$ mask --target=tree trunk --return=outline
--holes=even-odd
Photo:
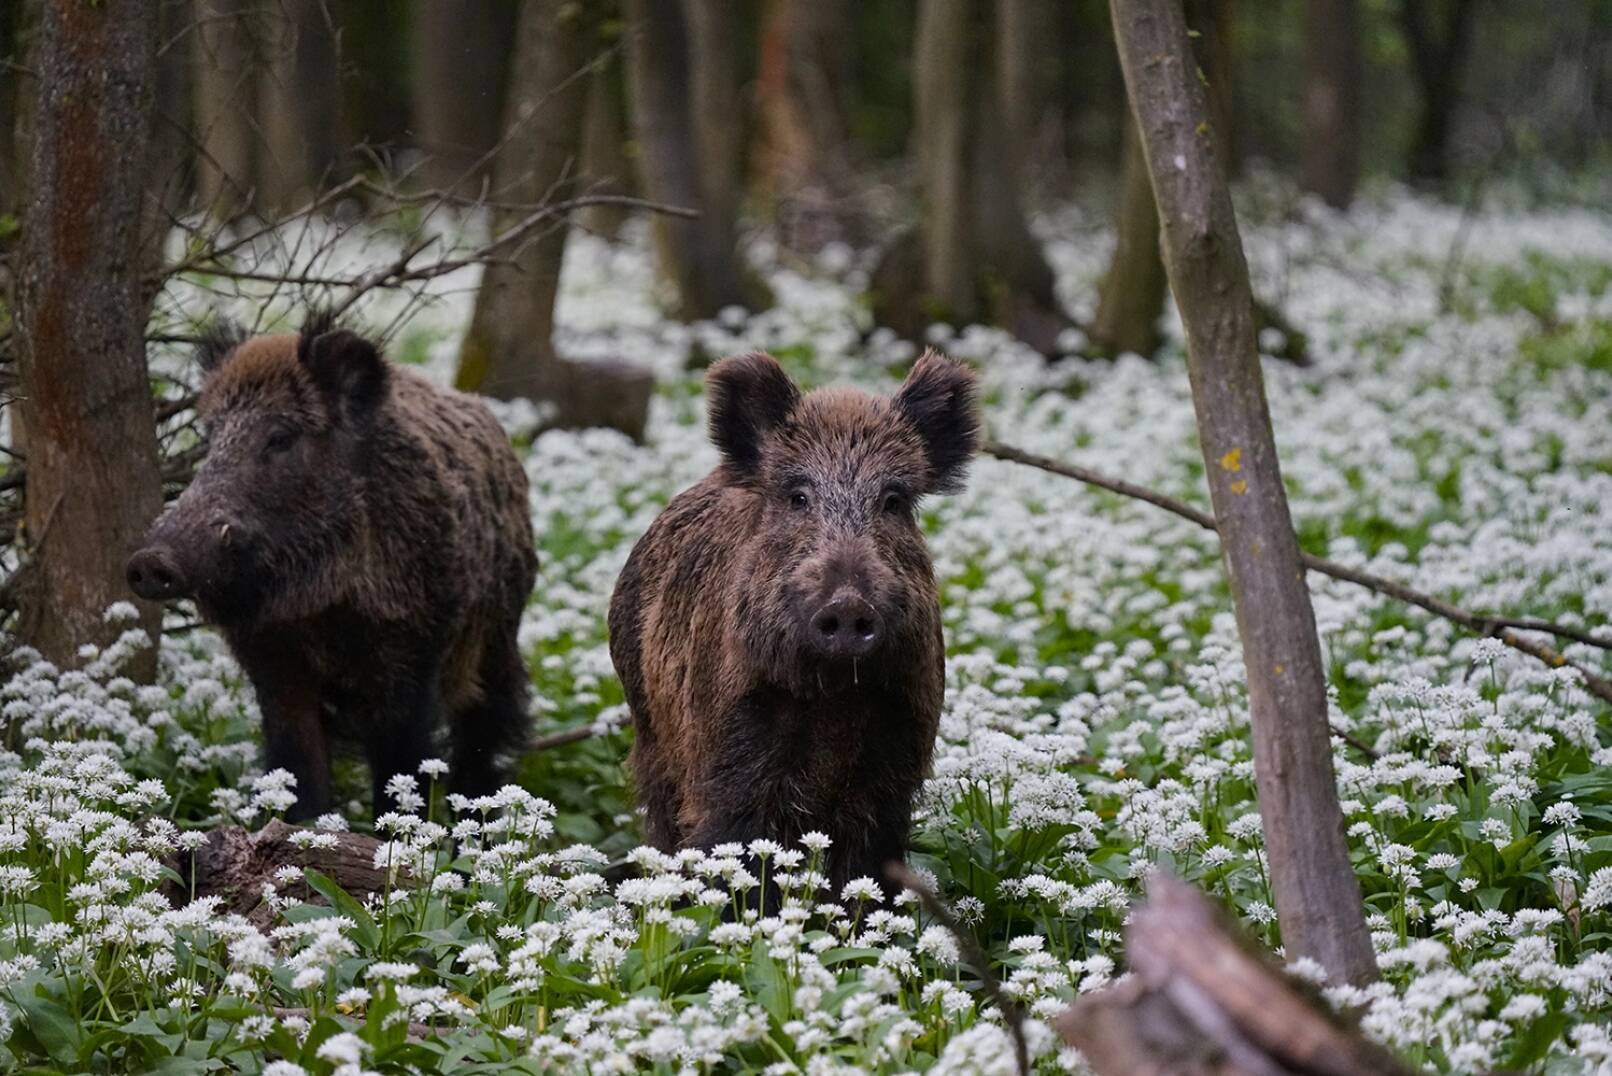
[[[152,0],[159,10],[153,122],[146,167],[146,198],[143,210],[142,237],[147,269],[154,273],[163,263],[165,242],[176,218],[186,209],[192,192],[191,137],[194,93],[191,85],[194,72],[191,0]]]
[[[1126,82],[1160,211],[1168,276],[1186,330],[1189,368],[1199,435],[1244,653],[1259,801],[1275,899],[1287,953],[1317,959],[1334,982],[1364,983],[1376,975],[1357,879],[1349,860],[1331,755],[1325,677],[1315,623],[1280,473],[1258,357],[1251,289],[1230,195],[1212,140],[1200,134],[1209,117],[1205,91],[1196,74],[1179,0],[1109,0]]]
[[[976,0],[923,0],[919,7],[914,68],[916,141],[921,191],[922,305],[960,326],[977,320],[983,314],[973,233],[969,162],[973,131],[972,100],[991,91],[972,56],[979,12]]]
[[[252,207],[260,138],[255,128],[262,61],[258,48],[262,21],[259,0],[195,0],[196,34],[194,89],[194,120],[198,159],[196,181],[198,202],[203,211],[226,220]]]
[[[336,38],[324,0],[278,0],[271,14],[265,36],[266,61],[259,87],[257,119],[264,135],[264,152],[258,161],[258,210],[269,215],[286,213],[312,200],[331,177],[340,152],[341,94]]]
[[[1099,291],[1099,303],[1088,334],[1099,351],[1110,356],[1129,353],[1151,358],[1161,342],[1159,326],[1167,292],[1167,281],[1159,245],[1159,218],[1143,149],[1133,116],[1125,125],[1121,186],[1116,221],[1116,246]]]
[[[997,0],[995,11],[997,96],[1000,103],[1002,140],[1012,158],[1012,168],[1028,186],[1030,177],[1044,174],[1053,154],[1049,148],[1058,142],[1057,133],[1061,125],[1056,60],[1058,43],[1056,21],[1060,14],[1055,0]]]
[[[27,447],[25,524],[31,559],[31,580],[21,608],[20,636],[60,666],[75,664],[81,645],[107,643],[121,628],[105,624],[102,614],[111,603],[132,599],[124,581],[124,558],[162,506],[154,417],[145,366],[140,215],[152,119],[158,15],[148,0],[54,0],[45,6],[37,64],[43,77],[33,135],[19,287],[20,407]],[[155,639],[160,627],[160,608],[145,603],[140,621]]]
[[[916,155],[920,190],[920,216],[916,232],[889,243],[873,276],[874,319],[908,337],[917,337],[930,322],[943,320],[959,326],[985,320],[1000,324],[1046,355],[1056,355],[1059,335],[1069,324],[1054,295],[1054,276],[1028,226],[1022,203],[1022,182],[1003,119],[1005,108],[994,71],[995,33],[990,15],[981,0],[924,0],[919,8],[914,61]]]
[[[1209,112],[1219,145],[1219,155],[1228,175],[1236,176],[1240,156],[1237,144],[1237,127],[1233,120],[1237,95],[1236,76],[1236,49],[1231,38],[1235,28],[1234,0],[1187,0],[1187,24],[1197,36],[1193,41],[1193,52],[1198,56],[1198,65],[1209,85]]]
[[[833,240],[859,242],[866,232],[852,201],[848,90],[852,82],[852,11],[850,0],[771,0],[762,34],[757,82],[757,104],[761,127],[761,145],[756,169],[758,194],[771,205],[782,243],[791,249],[812,252]]]
[[[426,186],[474,198],[491,172],[489,155],[499,141],[504,89],[510,67],[511,40],[516,30],[516,6],[506,0],[416,0],[409,8],[412,119],[416,144],[426,154],[419,171]]]
[[[1082,996],[1053,1023],[1098,1076],[1276,1076],[1323,1073],[1327,1076],[1409,1076],[1411,1069],[1340,1019],[1313,993],[1271,963],[1208,898],[1162,870],[1150,880],[1148,900],[1126,922],[1126,950],[1132,974],[1119,983]]]
[[[1460,83],[1475,21],[1471,0],[1449,0],[1443,6],[1443,26],[1436,26],[1439,5],[1433,0],[1399,0],[1398,13],[1421,99],[1421,109],[1408,164],[1412,179],[1433,184],[1441,183],[1447,177],[1449,129],[1459,100]]]
[[[1305,29],[1306,41],[1306,68],[1303,107],[1304,125],[1301,168],[1301,186],[1336,208],[1346,208],[1351,201],[1359,173],[1361,52],[1358,0],[1307,0]]]
[[[701,152],[712,148],[718,155],[708,166],[720,172],[731,167],[731,156],[723,146],[723,138],[709,130],[714,122],[736,123],[719,82],[732,76],[731,44],[725,45],[711,24],[722,20],[721,9],[709,9],[698,0],[689,0],[686,19],[684,0],[627,0],[631,113],[637,143],[640,186],[651,200],[701,210],[698,219],[656,217],[652,223],[662,273],[675,292],[674,315],[686,321],[712,317],[726,306],[762,306],[764,296],[747,288],[738,253],[731,206],[706,204],[713,191],[720,201],[729,179],[707,175]],[[697,129],[691,104],[695,95],[722,114],[704,118]],[[691,45],[691,21],[699,39]],[[706,70],[692,71],[691,58]]]
[[[627,133],[623,105],[623,73],[620,63],[610,61],[597,66],[589,76],[583,123],[581,154],[581,178],[585,189],[593,194],[630,195],[635,191],[626,150]],[[599,204],[581,210],[578,222],[584,229],[611,240],[617,239],[628,218],[626,206]]]
[[[572,363],[559,357],[554,346],[554,309],[567,231],[563,221],[522,244],[510,264],[491,264],[485,270],[470,328],[461,347],[456,385],[505,399],[524,398],[554,406],[553,425],[564,426],[613,425],[641,438],[651,382],[648,374],[622,366]],[[494,164],[494,185],[500,200],[530,206],[575,194],[586,81],[575,77],[582,65],[583,10],[569,0],[530,0],[522,11],[506,116],[504,140]],[[498,226],[511,226],[523,213],[504,214]]]

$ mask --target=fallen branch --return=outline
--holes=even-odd
[[[1021,1076],[1027,1076],[1030,1070],[1027,1041],[1025,1037],[1023,1008],[1016,1000],[1008,997],[991,968],[990,961],[971,932],[966,929],[922,879],[904,863],[893,861],[884,865],[885,874],[891,880],[916,894],[927,912],[955,937],[964,959],[980,976],[984,993],[1000,1010],[1014,1044],[1017,1069]]]
[[[1098,1076],[1156,1076],[1167,1072],[1203,1076],[1408,1076],[1411,1070],[1386,1050],[1344,1024],[1313,992],[1272,964],[1208,898],[1162,870],[1150,880],[1148,901],[1134,911],[1125,932],[1132,975],[1102,990],[1080,997],[1054,1024]]]
[[[1300,550],[1304,567],[1332,578],[1351,583],[1417,607],[1458,624],[1476,634],[1494,638],[1555,668],[1570,667],[1578,672],[1589,692],[1612,704],[1612,683],[1580,662],[1570,659],[1549,645],[1519,636],[1518,631],[1538,632],[1612,651],[1612,639],[1599,638],[1585,631],[1534,618],[1518,618],[1471,612],[1444,600],[1372,573],[1342,565]],[[984,444],[983,453],[1003,460],[1026,465],[1151,504],[1218,534],[1216,522],[1209,513],[1156,491],[1082,467],[1024,451],[995,441]]]

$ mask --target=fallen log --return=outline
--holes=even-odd
[[[336,842],[328,847],[305,847],[292,837],[308,831],[275,818],[255,833],[238,826],[223,827],[210,831],[205,842],[191,854],[181,853],[169,863],[183,883],[170,882],[164,891],[171,901],[180,905],[194,898],[214,896],[222,899],[221,911],[241,914],[262,930],[274,921],[275,910],[264,898],[264,885],[271,885],[278,895],[315,903],[324,903],[302,878],[280,884],[274,875],[286,866],[315,870],[361,901],[385,888],[386,871],[374,867],[374,854],[383,842],[372,836],[348,832],[332,834]]]
[[[1161,871],[1153,875],[1146,903],[1134,911],[1126,932],[1131,974],[1110,986],[1082,997],[1054,1021],[1059,1034],[1080,1052],[1096,1076],[1407,1076],[1413,1071],[1383,1047],[1368,1040],[1329,1009],[1312,988],[1288,975],[1242,934],[1228,916],[1186,883]]]

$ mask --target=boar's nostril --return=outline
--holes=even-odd
[[[854,594],[843,594],[836,597],[818,610],[811,619],[811,637],[814,646],[823,656],[834,659],[852,659],[864,657],[873,651],[882,642],[883,624],[877,612],[867,600]]]
[[[126,578],[131,590],[139,596],[148,600],[159,601],[181,596],[186,591],[186,581],[170,551],[158,548],[150,548],[138,552],[131,557],[126,567]]]

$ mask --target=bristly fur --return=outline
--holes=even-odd
[[[202,331],[195,346],[194,360],[203,373],[210,373],[220,365],[228,355],[247,338],[247,333],[239,324],[229,319],[219,319],[206,326]]]
[[[609,613],[610,649],[636,728],[630,763],[650,842],[665,851],[767,837],[788,845],[813,829],[832,838],[824,870],[835,889],[857,876],[882,877],[883,863],[905,857],[914,799],[930,766],[944,688],[944,649],[934,572],[913,507],[917,497],[957,486],[978,439],[972,373],[933,354],[922,359],[893,401],[843,387],[801,394],[773,358],[757,354],[724,359],[706,375],[712,438],[723,453],[722,465],[671,502],[636,545],[619,577]],[[825,658],[809,634],[825,605],[844,596],[861,601],[883,629],[877,648],[849,663]]]
[[[306,361],[307,349],[315,339],[327,333],[344,327],[328,306],[311,306],[307,311],[298,334],[298,353],[300,358]]]

